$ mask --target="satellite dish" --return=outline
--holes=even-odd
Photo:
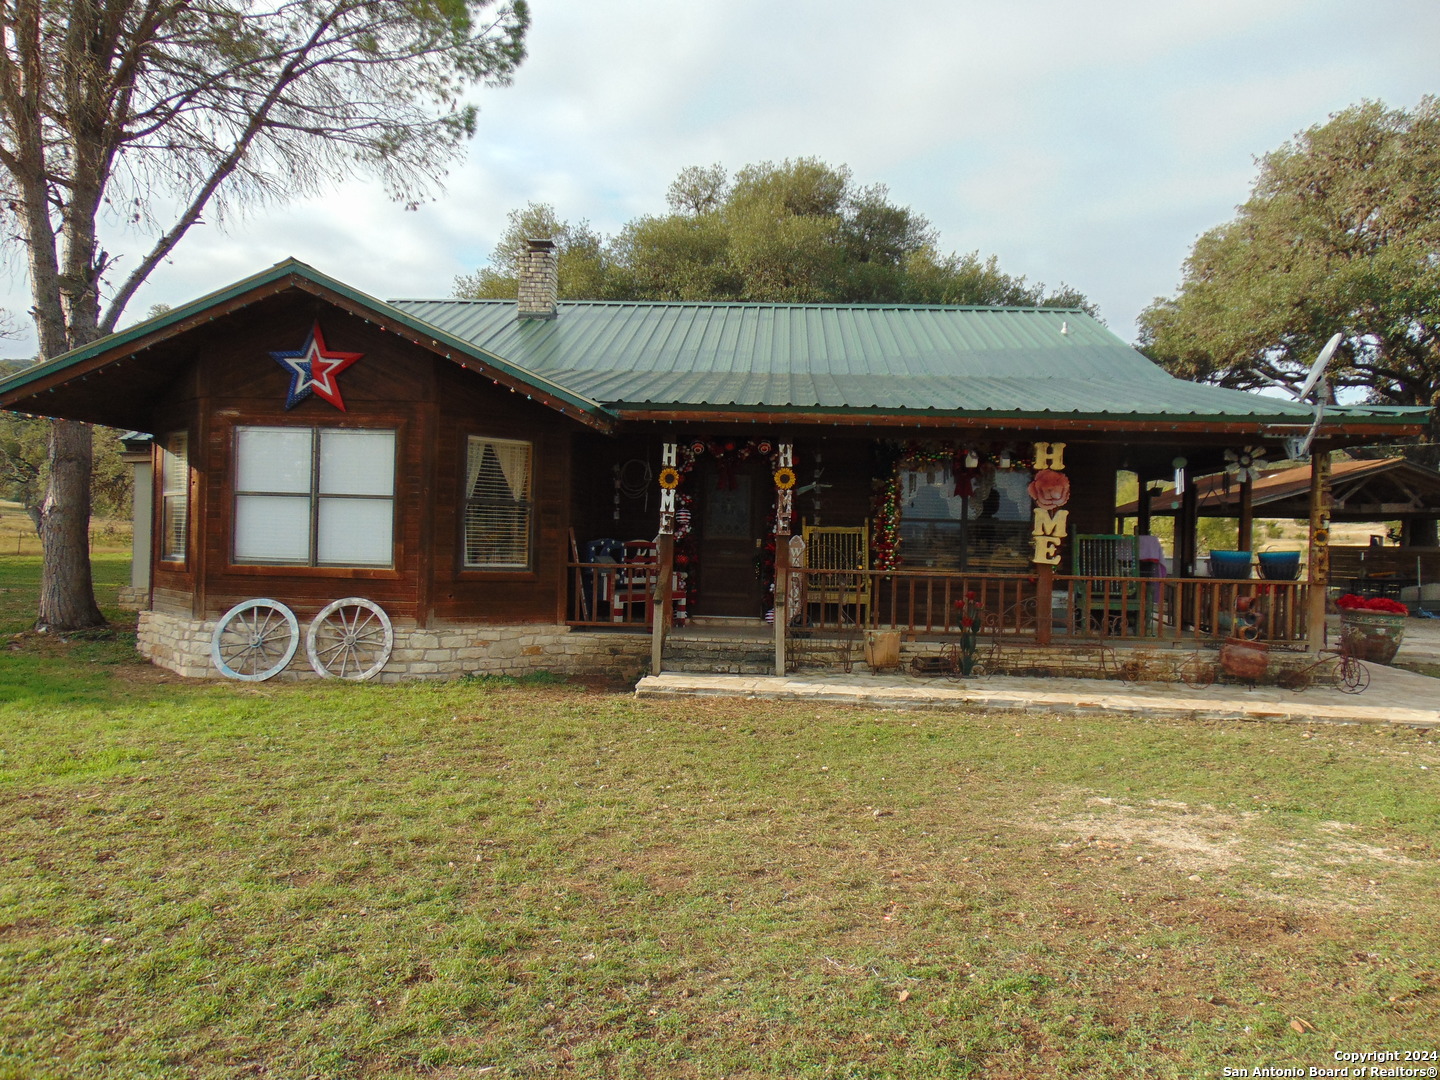
[[[1336,333],[1327,342],[1312,365],[1303,384],[1297,395],[1298,399],[1303,401],[1313,389],[1322,375],[1327,365],[1343,338],[1342,333]]]
[[[1292,386],[1277,379],[1269,379],[1277,386],[1282,386],[1296,397],[1297,402],[1303,402],[1325,372],[1325,367],[1345,339],[1344,334],[1333,334],[1313,363],[1298,392]],[[1315,441],[1315,434],[1320,428],[1320,422],[1325,416],[1325,395],[1315,400],[1315,419],[1310,425],[1310,430],[1303,439],[1286,439],[1284,454],[1294,461],[1310,456],[1310,444]]]

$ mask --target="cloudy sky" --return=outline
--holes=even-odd
[[[858,183],[886,183],[894,200],[924,213],[939,230],[942,249],[994,253],[1007,272],[1083,290],[1122,337],[1133,340],[1135,315],[1156,296],[1174,291],[1183,260],[1197,234],[1231,217],[1255,176],[1254,158],[1346,105],[1368,98],[1405,108],[1440,89],[1440,4],[1433,0],[901,0],[888,4],[825,0],[534,0],[530,55],[511,88],[480,92],[480,133],[438,200],[409,213],[361,183],[229,225],[197,227],[131,305],[131,322],[156,302],[181,303],[292,256],[383,298],[449,295],[455,276],[484,264],[510,210],[532,200],[553,203],[562,216],[610,233],[636,214],[662,211],[667,185],[684,166],[719,162],[733,170],[747,163],[808,155],[851,167]],[[19,316],[28,309],[22,269],[13,268],[0,301]],[[112,238],[109,249],[140,253],[143,240]],[[5,351],[18,356],[34,345],[16,341]]]

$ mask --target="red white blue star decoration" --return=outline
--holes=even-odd
[[[335,352],[327,349],[317,321],[304,345],[300,351],[271,351],[272,358],[292,375],[285,407],[288,411],[314,393],[342,411],[346,409],[338,385],[337,376],[361,358],[364,353]]]

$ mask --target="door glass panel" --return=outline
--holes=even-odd
[[[731,476],[728,485],[722,484],[723,478],[717,475],[711,479],[708,485],[705,513],[705,535],[707,539],[733,540],[751,538],[752,477],[746,476]]]

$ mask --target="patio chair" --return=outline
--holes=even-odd
[[[836,608],[836,626],[846,622],[846,609],[853,609],[853,625],[868,625],[870,615],[872,590],[868,572],[869,566],[868,521],[860,527],[803,526],[807,570],[803,603],[808,616],[810,605],[818,606],[818,623],[824,626],[826,609],[830,605]]]
[[[1072,557],[1072,574],[1080,579],[1126,579],[1104,581],[1082,580],[1076,583],[1076,605],[1074,615],[1078,630],[1098,630],[1106,636],[1123,634],[1126,623],[1134,616],[1135,632],[1141,632],[1143,602],[1140,583],[1141,571],[1137,537],[1133,535],[1079,534],[1073,538]]]
[[[634,540],[623,543],[620,565],[615,572],[611,600],[611,617],[614,622],[642,622],[647,624],[651,621],[653,598],[658,580],[658,565],[657,546],[654,541]],[[687,621],[687,594],[681,587],[682,577],[676,572],[672,577],[672,618],[677,624]]]

